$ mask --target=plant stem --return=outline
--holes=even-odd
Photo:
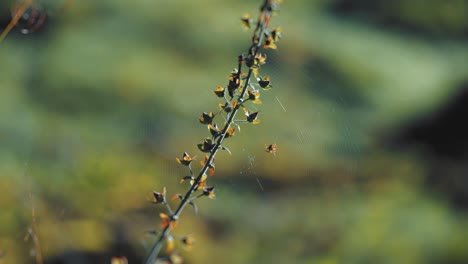
[[[219,136],[215,145],[211,151],[209,156],[194,182],[190,187],[175,211],[170,217],[170,221],[177,221],[181,213],[187,204],[190,203],[192,194],[197,190],[203,175],[205,175],[217,153],[221,147],[229,128],[233,122],[236,115],[245,100],[243,98],[248,88],[253,69],[250,68],[247,75],[242,91],[238,99],[238,103],[229,115],[225,125],[223,129],[223,133]],[[267,8],[271,0],[265,0],[261,8],[261,13],[256,28],[254,32],[254,36],[257,36],[257,42],[252,44],[249,49],[248,59],[254,59],[256,55],[258,55],[261,45],[262,47],[263,38],[268,26],[268,22],[272,14],[271,10]],[[164,227],[155,243],[154,243],[148,256],[145,262],[147,264],[154,264],[161,250],[164,240],[169,234],[171,227],[170,223]],[[241,62],[239,62],[239,78],[241,73]]]

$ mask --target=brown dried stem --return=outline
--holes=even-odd
[[[197,190],[202,179],[210,167],[216,155],[221,147],[230,126],[234,123],[235,117],[239,110],[247,100],[244,97],[250,85],[250,79],[254,70],[250,67],[244,82],[242,85],[242,90],[237,99],[237,103],[229,114],[224,127],[221,131],[223,131],[221,135],[217,137],[217,140],[208,157],[195,180],[182,199],[174,213],[169,216],[170,221],[173,222],[177,221],[186,205],[190,203],[192,194]],[[263,39],[267,32],[269,24],[273,11],[274,0],[265,0],[260,9],[260,13],[252,41],[252,45],[249,47],[247,56],[245,58],[241,54],[239,61],[238,75],[237,78],[241,78],[241,68],[243,60],[252,60],[259,55],[259,51],[263,44]],[[168,237],[171,229],[171,224],[167,224],[159,234],[157,239],[153,245],[149,254],[145,262],[147,264],[154,264],[160,252],[163,245],[164,239]]]

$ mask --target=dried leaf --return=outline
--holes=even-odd
[[[178,198],[182,200],[183,198],[182,194],[176,194],[172,196],[171,199],[172,201]]]

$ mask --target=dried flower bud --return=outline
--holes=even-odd
[[[211,152],[215,145],[211,139],[210,138],[206,138],[203,143],[199,144],[197,144],[198,148],[203,152]]]
[[[274,42],[280,41],[279,40],[282,36],[282,30],[279,26],[278,28],[276,28],[271,32],[271,36]]]
[[[252,103],[257,104],[261,104],[262,102],[258,99],[260,96],[260,92],[256,91],[253,91],[249,90],[247,91],[250,101],[251,99]]]
[[[252,18],[251,18],[250,14],[244,14],[246,15],[242,16],[241,21],[241,25],[246,29],[250,29],[253,22]]]
[[[260,120],[257,119],[257,117],[259,113],[258,111],[256,112],[250,113],[248,110],[244,109],[246,117],[247,117],[247,120],[249,123],[256,124],[260,123]]]
[[[214,94],[218,97],[223,98],[225,95],[225,88],[221,86],[216,86],[218,87],[214,90]]]
[[[153,198],[149,200],[152,203],[157,204],[162,203],[166,203],[166,187],[164,187],[162,192],[153,191]]]
[[[203,193],[204,195],[209,197],[211,199],[215,199],[216,197],[215,192],[214,194],[215,187],[213,186],[211,187],[204,187],[203,189]]]
[[[267,75],[262,78],[258,77],[257,79],[258,83],[264,90],[268,90],[272,88],[271,82],[270,80],[270,76]]]
[[[274,37],[268,36],[267,36],[264,43],[263,48],[268,49],[277,49],[277,47],[273,38]]]
[[[189,156],[187,152],[184,152],[183,157],[182,159],[178,158],[176,158],[177,162],[183,165],[188,166],[190,165],[192,161],[196,159],[196,156],[195,156],[192,158]]]
[[[216,137],[220,135],[221,133],[221,131],[215,123],[215,125],[209,124],[208,127],[208,129],[213,137]]]
[[[208,112],[210,113],[203,112],[201,117],[200,115],[199,119],[200,123],[205,124],[210,124],[213,120],[214,116],[215,116],[213,112]]]

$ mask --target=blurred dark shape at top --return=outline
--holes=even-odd
[[[38,4],[34,4],[24,10],[20,17],[16,25],[16,27],[20,28],[20,32],[24,34],[29,34],[34,32],[40,29],[48,18],[48,15],[42,5]],[[17,13],[21,11],[22,6],[17,3],[12,6],[11,10],[12,18],[20,14]]]
[[[50,15],[47,12],[41,5],[34,5],[34,6],[26,9],[26,10],[12,30],[8,33],[7,37],[18,37],[22,35],[29,35],[28,38],[38,39],[45,38],[48,34],[48,28]],[[10,8],[1,9],[8,12],[0,12],[0,32],[4,32],[2,31],[5,30],[12,20],[18,7],[14,6]]]
[[[421,153],[427,161],[430,170],[428,179],[428,183],[437,189],[447,193],[448,197],[452,199],[455,205],[468,210],[468,141],[467,137],[468,133],[468,126],[466,117],[468,116],[468,80],[460,86],[458,94],[441,109],[433,113],[431,113],[422,120],[418,120],[409,124],[398,133],[391,141],[391,146],[404,147],[416,147]]]
[[[331,2],[329,9],[334,14],[350,17],[362,22],[376,24],[386,28],[417,35],[421,37],[432,38],[468,39],[468,1],[462,0],[448,0],[444,1],[434,0],[411,0],[413,1],[399,0],[388,1],[386,0],[336,0]]]
[[[3,1],[0,5],[0,33],[7,29],[7,33],[5,34],[14,36],[27,35],[32,34],[34,39],[44,38],[49,35],[48,33],[50,18],[60,14],[66,11],[70,7],[73,2],[72,0],[66,0],[62,6],[58,7],[53,7],[50,5],[45,5],[40,1],[33,1],[30,3],[26,1],[15,1],[17,2]],[[7,28],[13,21],[17,14],[21,16],[14,26],[10,32]]]

